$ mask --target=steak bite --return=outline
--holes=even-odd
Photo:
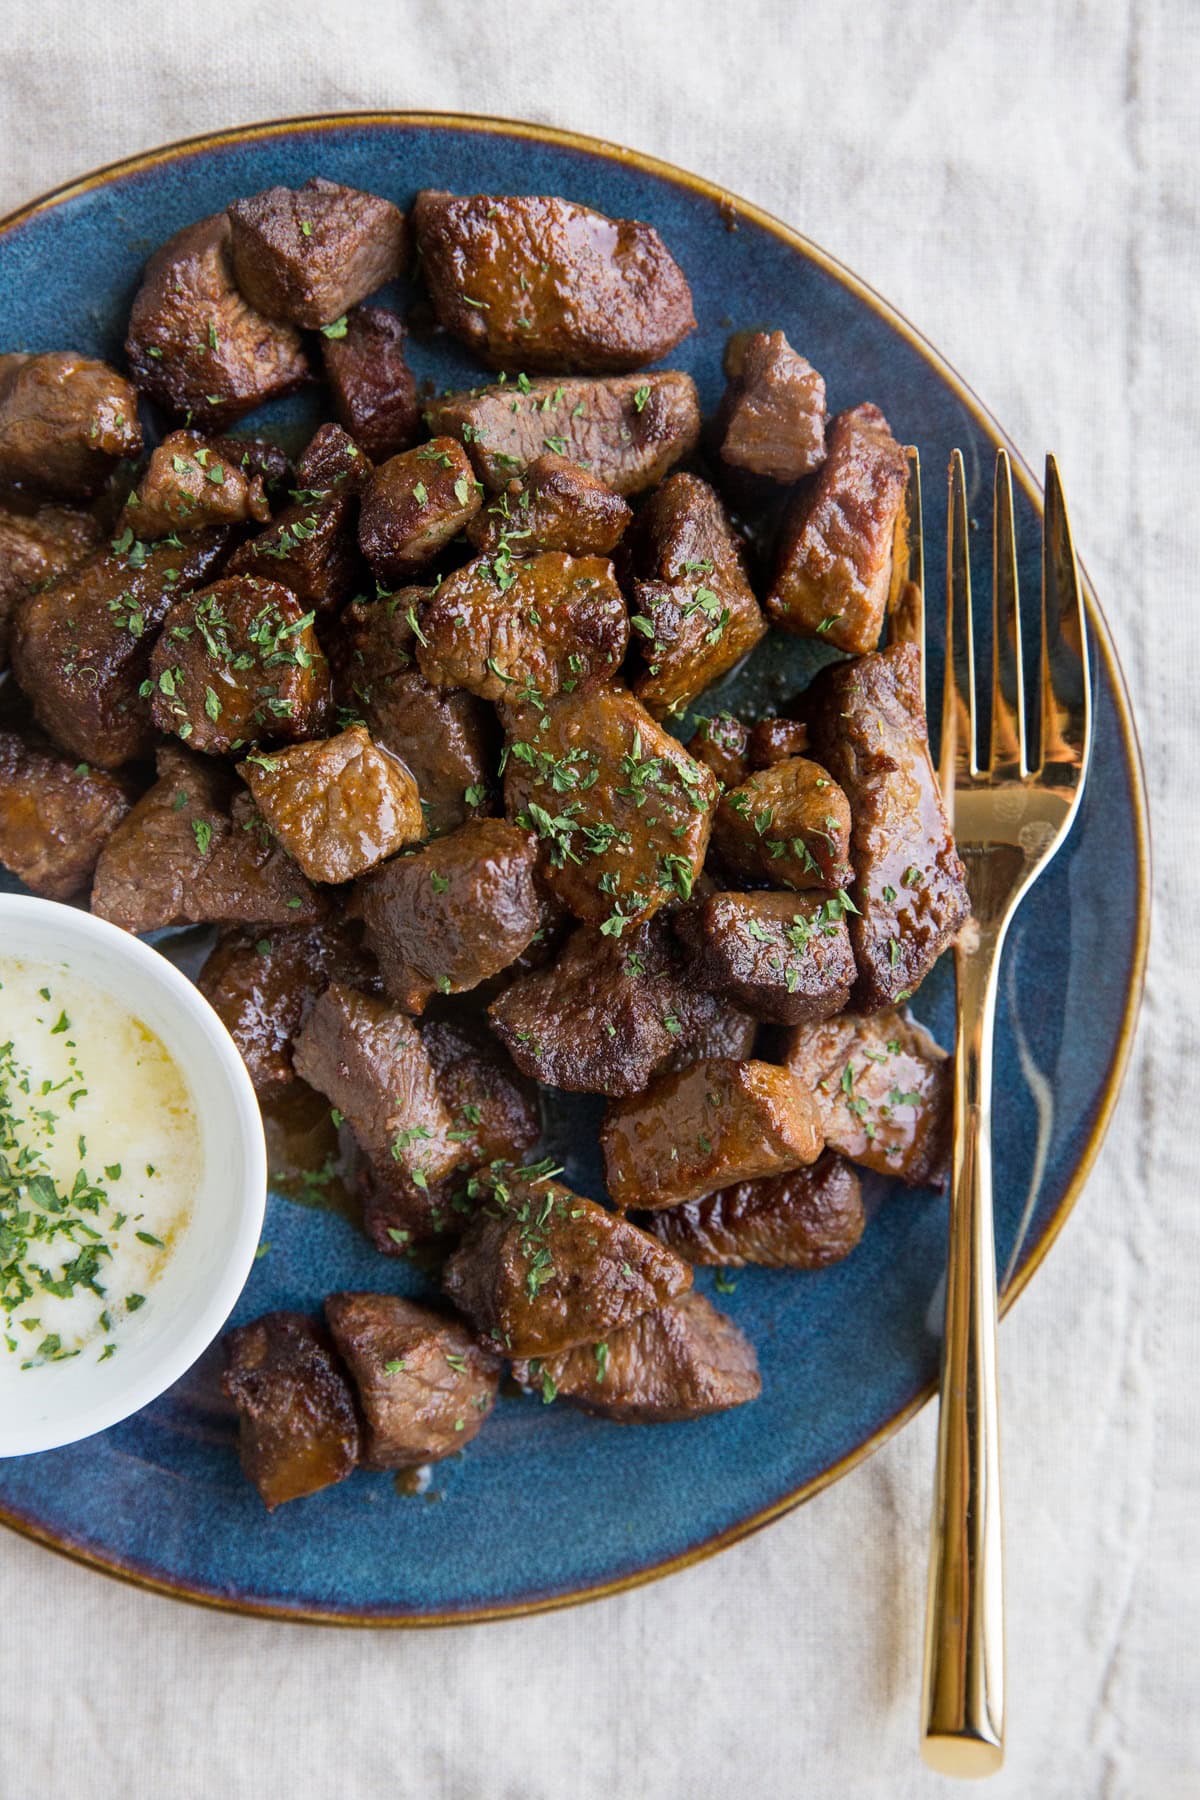
[[[378,958],[386,991],[409,1012],[419,1014],[434,993],[463,993],[505,968],[526,948],[540,924],[540,909],[533,878],[536,850],[533,835],[501,820],[487,818],[471,821],[414,854],[393,860],[364,883],[359,891],[368,944]]]
[[[574,1348],[546,1358],[514,1363],[513,1374],[521,1384],[541,1390],[545,1399],[562,1398],[619,1423],[649,1424],[698,1418],[755,1400],[762,1393],[755,1349],[739,1328],[699,1293],[690,1292],[608,1334],[602,1342]]]
[[[232,271],[230,218],[220,212],[180,230],[150,258],[130,315],[125,348],[134,385],[159,404],[203,428],[222,428],[269,400],[292,392],[308,380],[309,368],[298,332],[255,311],[239,291]]]
[[[385,587],[410,579],[460,533],[479,508],[481,491],[466,453],[456,438],[441,437],[391,458],[376,468],[364,492],[359,522],[359,544],[379,584]]]
[[[747,746],[747,755],[750,769],[755,771],[767,769],[796,757],[805,756],[809,749],[808,729],[803,722],[785,717],[768,717],[757,722],[751,729]]]
[[[740,787],[751,773],[748,758],[749,732],[741,720],[726,711],[701,719],[687,746],[690,755],[707,766],[716,777],[723,791]]]
[[[92,513],[46,504],[27,514],[0,505],[0,672],[7,668],[11,628],[18,603],[36,586],[77,565],[95,547],[103,533],[100,521]]]
[[[54,900],[68,900],[87,885],[103,846],[132,805],[124,786],[114,777],[7,730],[0,730],[0,864],[12,872],[35,894]]]
[[[825,459],[826,382],[805,358],[792,349],[782,331],[758,332],[731,341],[732,358],[726,353],[730,379],[718,419],[721,458],[728,464],[782,483],[793,483],[813,473]]]
[[[294,741],[319,734],[327,725],[333,700],[328,666],[312,629],[313,613],[305,613],[296,597],[277,583],[238,575],[178,599],[168,612],[151,656],[149,672],[151,717],[157,728],[186,740],[192,749],[211,754],[228,755],[256,742]]]
[[[758,772],[722,798],[713,823],[713,846],[729,874],[744,880],[762,882],[775,887],[844,889],[854,877],[847,857],[851,827],[850,808],[845,794],[821,765],[804,757],[794,757]]]
[[[559,551],[575,556],[612,554],[633,515],[627,502],[598,476],[561,455],[548,451],[531,462],[520,479],[511,479],[467,527],[467,536],[478,551],[486,555],[527,555],[536,551]]]
[[[417,436],[420,418],[415,382],[406,362],[404,350],[405,330],[398,315],[376,306],[357,306],[347,311],[343,336],[323,336],[322,345],[324,368],[338,419],[371,459],[384,460],[407,448]]]
[[[229,561],[228,574],[257,577],[286,587],[305,608],[324,613],[337,609],[353,591],[357,577],[353,492],[348,481],[329,490],[300,489],[302,497],[281,510],[267,529],[240,545]]]
[[[244,298],[263,315],[305,328],[328,327],[359,302],[399,274],[406,256],[405,216],[391,201],[315,176],[297,190],[277,185],[251,197],[234,201],[229,208],[233,273]]]
[[[32,355],[12,354],[0,356],[0,488],[27,488],[47,497],[86,498],[98,493],[121,458],[138,454],[143,444],[135,391],[128,381],[106,364],[68,351]]]
[[[823,670],[806,695],[812,749],[848,794],[853,814],[850,854],[855,874],[851,937],[859,974],[852,1001],[857,1011],[875,1011],[909,997],[918,987],[971,912],[966,882],[930,759],[920,680],[920,653],[913,644],[899,644],[877,653]]]
[[[242,1467],[270,1512],[282,1503],[312,1494],[345,1478],[356,1467],[360,1449],[359,1425],[351,1389],[326,1334],[313,1321],[298,1313],[277,1311],[232,1330],[224,1338],[227,1364],[221,1385],[239,1414],[239,1451]]]
[[[644,1227],[694,1265],[739,1267],[751,1264],[779,1268],[820,1269],[842,1260],[859,1242],[866,1224],[859,1177],[849,1162],[827,1149],[813,1165],[726,1188],[701,1200],[648,1215]]]
[[[557,197],[460,196],[424,189],[412,210],[423,269],[440,323],[495,368],[624,371],[659,359],[695,328],[689,285],[654,228],[639,221],[610,217]]]
[[[717,793],[716,779],[656,723],[627,689],[607,687],[561,697],[545,708],[527,707],[513,713],[505,778],[506,808],[517,823],[537,831],[541,840],[541,874],[549,890],[578,917],[617,937],[630,923],[690,894],[703,866]]]
[[[200,988],[228,1030],[249,1071],[256,1093],[263,1099],[279,1093],[295,1080],[290,1049],[314,1001],[330,982],[364,986],[371,980],[372,965],[347,927],[331,924],[268,931],[238,930],[223,933],[206,960],[197,979]]]
[[[421,610],[417,658],[426,679],[446,687],[461,686],[487,700],[551,699],[557,693],[590,687],[615,676],[628,645],[628,616],[609,561],[596,557],[574,558],[555,552],[547,552],[503,568],[483,557],[467,564],[442,581]]]
[[[458,437],[468,448],[481,481],[492,491],[501,491],[549,449],[590,471],[620,495],[633,495],[655,486],[674,464],[696,447],[700,429],[699,401],[693,379],[680,371],[665,371],[605,379],[536,379],[516,390],[504,383],[434,399],[425,413],[431,432]]]
[[[601,1134],[608,1190],[618,1208],[657,1209],[699,1199],[731,1184],[813,1163],[823,1147],[817,1107],[802,1085],[785,1070],[764,1062],[712,1060],[659,1078],[641,1095],[610,1105]]]
[[[828,1144],[851,1160],[913,1186],[939,1185],[945,1180],[951,1140],[952,1067],[949,1058],[924,1028],[901,1012],[890,1010],[866,1016],[850,1013],[823,1022],[799,1026],[788,1039],[785,1065],[813,1096]]]
[[[873,651],[878,642],[890,586],[894,532],[904,504],[908,462],[881,412],[868,403],[836,416],[829,430],[827,457],[815,476],[793,499],[782,526],[773,586],[765,605],[773,624],[800,636],[820,635],[837,648],[856,653]]]
[[[544,1177],[530,1179],[519,1170],[512,1175],[495,1170],[471,1182],[482,1204],[442,1273],[445,1291],[487,1344],[515,1357],[551,1355],[577,1344],[589,1344],[685,1291],[692,1283],[690,1266],[647,1234],[593,1202]]]
[[[298,503],[314,500],[328,500],[336,493],[360,493],[369,479],[373,466],[370,459],[350,435],[338,424],[327,422],[318,427],[301,454],[296,466],[296,490],[294,496]]]
[[[226,550],[227,530],[200,532],[183,546],[162,543],[149,548],[126,532],[114,541],[121,549],[99,551],[22,603],[14,632],[13,666],[17,681],[32,701],[39,722],[61,747],[94,765],[110,769],[151,754],[154,741],[147,682],[154,639],[174,600],[214,576]]]
[[[376,746],[363,726],[354,726],[331,738],[295,746],[271,755],[254,755],[239,766],[263,815],[286,850],[313,882],[338,883],[353,879],[425,834],[419,798],[412,776],[393,756]]]
[[[494,1405],[499,1383],[499,1360],[480,1347],[461,1323],[397,1295],[343,1292],[329,1295],[324,1304],[326,1321],[354,1384],[364,1422],[361,1466],[378,1470],[412,1468],[443,1459],[459,1451],[474,1438]]]
[[[270,515],[262,474],[241,466],[235,440],[226,440],[222,449],[196,431],[172,431],[155,449],[135,493],[129,496],[121,523],[130,527],[137,538],[152,539],[220,524],[265,523]]]
[[[260,478],[269,497],[291,486],[294,476],[291,460],[282,448],[271,440],[260,437],[242,437],[235,435],[214,435],[206,440],[217,455],[227,463],[237,468],[248,481]]]
[[[675,930],[689,953],[689,971],[696,984],[732,1001],[761,1020],[787,1025],[829,1017],[846,1006],[856,973],[842,904],[790,893],[716,893],[694,901],[675,916]]]

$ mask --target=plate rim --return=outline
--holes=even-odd
[[[754,222],[831,276],[900,333],[953,392],[994,444],[1008,449],[1018,481],[1040,517],[1043,497],[1032,470],[989,409],[927,337],[876,289],[816,242],[762,207],[671,161],[586,133],[528,120],[450,111],[354,109],[269,119],[188,136],[108,163],[57,185],[0,218],[0,240],[53,207],[157,166],[224,147],[315,130],[395,128],[482,132],[531,139],[620,163],[674,184]],[[75,1563],[152,1593],[216,1610],[283,1623],[378,1629],[426,1629],[493,1622],[565,1609],[636,1588],[695,1565],[761,1530],[851,1472],[915,1417],[937,1391],[932,1381],[851,1450],[800,1486],[675,1555],[597,1583],[494,1605],[429,1612],[315,1609],[238,1596],[154,1575],[127,1558],[107,1557],[0,1505],[0,1525]],[[1096,591],[1081,560],[1079,565],[1087,611],[1116,701],[1117,722],[1132,779],[1137,875],[1135,935],[1131,973],[1120,1028],[1091,1130],[1058,1205],[1028,1257],[1000,1296],[1000,1316],[1005,1316],[1055,1244],[1090,1175],[1110,1123],[1127,1071],[1144,989],[1152,898],[1152,854],[1144,763],[1124,673]]]

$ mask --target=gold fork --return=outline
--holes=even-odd
[[[991,1126],[992,1054],[1000,956],[1006,932],[1020,900],[1063,842],[1078,811],[1092,736],[1087,628],[1067,513],[1055,460],[1047,457],[1043,540],[1039,725],[1035,751],[1025,697],[1011,472],[1008,454],[997,451],[994,484],[992,710],[989,752],[980,758],[965,475],[961,453],[953,452],[949,474],[946,661],[939,779],[967,875],[973,915],[955,948],[956,992],[954,1130],[938,1443],[926,1622],[922,1749],[926,1762],[943,1773],[972,1777],[992,1773],[1003,1763],[1004,1645],[999,1437],[996,1358],[997,1294],[992,1199]],[[910,448],[910,479],[889,607],[889,641],[924,641],[919,462]]]

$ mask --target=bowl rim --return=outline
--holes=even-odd
[[[176,1335],[170,1320],[164,1321],[164,1347],[153,1369],[123,1384],[119,1358],[100,1397],[64,1424],[51,1417],[9,1435],[0,1422],[0,1458],[6,1459],[67,1447],[121,1422],[156,1399],[187,1372],[216,1338],[230,1315],[250,1273],[261,1236],[267,1196],[267,1154],[261,1114],[245,1064],[222,1021],[194,983],[149,944],[107,920],[68,904],[26,894],[0,894],[0,942],[11,925],[13,940],[5,952],[19,958],[24,954],[20,936],[22,921],[45,921],[67,957],[73,943],[99,947],[103,962],[115,971],[132,967],[165,999],[168,1009],[186,1016],[202,1035],[229,1089],[233,1105],[222,1124],[233,1140],[238,1168],[235,1227],[222,1242],[220,1269],[188,1327]]]
[[[585,133],[534,121],[465,112],[367,108],[277,117],[190,135],[117,160],[55,186],[0,219],[0,239],[54,206],[167,163],[230,146],[302,133],[351,129],[433,129],[505,135],[566,148],[628,166],[684,189],[756,224],[828,274],[882,318],[917,351],[994,444],[1008,449],[1015,477],[1040,518],[1043,509],[1042,490],[1023,455],[973,389],[919,329],[887,299],[837,257],[768,210],[668,160]],[[850,1451],[804,1483],[710,1537],[656,1563],[565,1593],[543,1594],[490,1606],[421,1614],[316,1611],[235,1596],[157,1577],[142,1568],[91,1549],[0,1506],[0,1523],[66,1557],[148,1591],[234,1613],[287,1623],[413,1629],[498,1621],[561,1609],[614,1595],[688,1568],[762,1529],[849,1473],[909,1422],[936,1394],[933,1380]],[[1137,908],[1131,970],[1124,1013],[1092,1127],[1057,1209],[1000,1294],[1000,1313],[1004,1317],[1055,1244],[1092,1170],[1112,1116],[1130,1058],[1145,981],[1152,891],[1150,826],[1143,759],[1125,679],[1110,630],[1082,560],[1080,574],[1090,624],[1116,703],[1117,723],[1131,777],[1137,869]]]

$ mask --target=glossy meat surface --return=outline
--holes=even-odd
[[[143,445],[135,389],[109,365],[68,351],[34,355],[0,355],[0,487],[25,488],[44,497],[86,498],[100,491],[119,458],[136,455]]]
[[[399,273],[406,253],[405,217],[394,204],[379,197],[315,176],[298,189],[277,186],[229,205],[232,262],[236,283],[248,302],[265,316],[308,329],[329,325]]]
[[[235,1403],[239,1417],[239,1451],[243,1469],[270,1511],[285,1502],[305,1497],[345,1478],[357,1464],[360,1448],[358,1421],[349,1384],[324,1331],[302,1314],[276,1311],[230,1331],[225,1336],[226,1367],[222,1385],[227,1396]]]
[[[783,331],[751,333],[738,348],[737,369],[728,386],[719,417],[720,455],[726,463],[781,483],[793,483],[813,473],[825,459],[825,382],[818,372],[790,346]]]
[[[828,1149],[810,1166],[737,1184],[695,1202],[647,1215],[645,1227],[694,1265],[741,1267],[748,1264],[779,1268],[820,1269],[844,1259],[860,1240],[865,1226],[860,1180],[851,1163]]]
[[[366,488],[359,518],[359,544],[380,586],[391,586],[412,578],[463,530],[479,508],[481,491],[468,456],[456,438],[441,437],[392,457],[376,468]]]
[[[181,430],[169,433],[156,448],[134,494],[128,500],[122,522],[130,527],[137,538],[154,539],[176,533],[186,533],[219,524],[264,523],[271,517],[262,474],[242,467],[235,440],[226,440],[224,448],[195,431]]]
[[[269,755],[254,755],[239,766],[261,811],[281,843],[312,881],[338,883],[353,879],[425,834],[417,787],[411,775],[392,755],[376,746],[363,726],[353,726],[331,738],[297,745]]]
[[[229,575],[246,575],[284,585],[306,609],[332,612],[352,593],[357,575],[354,498],[347,481],[326,490],[299,489],[305,496],[282,509],[262,532],[240,545],[229,560]]]
[[[531,461],[522,477],[510,480],[469,523],[466,534],[476,549],[486,555],[526,556],[537,550],[558,551],[576,556],[612,554],[632,517],[629,504],[597,475],[551,450]]]
[[[18,877],[35,894],[54,900],[68,900],[86,887],[103,846],[130,809],[131,799],[124,785],[112,776],[7,730],[0,730],[0,864]]]
[[[842,889],[850,883],[853,873],[848,857],[852,817],[846,795],[824,767],[807,758],[793,757],[749,776],[742,786],[723,796],[712,826],[714,846],[724,867],[735,877],[776,887]]]
[[[29,513],[0,505],[0,672],[7,667],[13,620],[19,604],[34,587],[77,565],[96,546],[104,532],[100,521],[89,512],[53,505],[44,505]]]
[[[750,770],[761,770],[806,754],[809,748],[808,732],[805,723],[785,717],[770,717],[759,721],[750,729],[747,752]]]
[[[688,954],[688,965],[692,980],[764,1021],[787,1025],[831,1016],[847,1004],[856,972],[843,908],[813,896],[774,892],[722,893],[696,899],[675,916],[675,929]]]
[[[741,720],[726,711],[701,719],[687,746],[690,755],[707,766],[717,778],[724,790],[740,787],[751,772],[748,757],[749,732]]]
[[[409,447],[418,434],[420,416],[415,381],[404,356],[405,331],[399,316],[379,306],[356,306],[347,312],[344,336],[322,339],[324,368],[338,419],[370,458],[382,461]]]

